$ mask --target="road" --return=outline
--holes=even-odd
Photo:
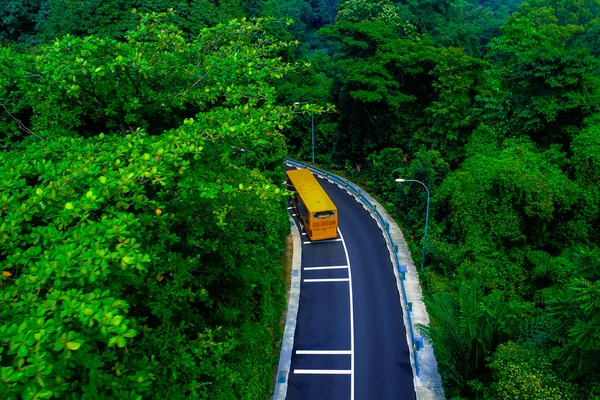
[[[288,400],[390,400],[416,399],[400,300],[389,254],[381,231],[368,211],[343,189],[322,179],[317,178],[338,209],[339,217],[338,240],[325,242],[309,242],[306,235],[302,235],[302,276],[299,306],[287,395]]]

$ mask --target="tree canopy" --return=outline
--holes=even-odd
[[[162,15],[141,15],[138,27],[128,33],[126,42],[97,36],[66,36],[31,53],[20,54],[10,48],[2,48],[1,104],[3,108],[4,152],[0,152],[2,184],[0,197],[1,343],[2,398],[80,398],[265,398],[271,389],[270,370],[275,360],[274,347],[284,296],[280,259],[288,226],[281,188],[284,142],[280,132],[293,116],[290,108],[277,106],[272,83],[294,66],[283,63],[276,53],[290,44],[265,35],[265,19],[251,23],[238,21],[203,29],[197,38],[189,40]]]

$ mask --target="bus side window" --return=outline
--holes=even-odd
[[[286,180],[286,190],[291,193],[290,198],[292,201],[296,198],[297,193],[294,186],[288,182]]]
[[[307,210],[303,202],[300,197],[297,197],[298,203],[298,208],[300,213],[306,222],[307,220],[308,222],[308,215]]]

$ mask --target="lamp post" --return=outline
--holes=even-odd
[[[314,110],[311,114],[312,124],[312,146],[311,144],[312,152],[312,161],[313,165],[315,163],[314,148]],[[297,105],[308,104],[307,102],[296,102],[293,104]]]
[[[426,189],[427,195],[426,217],[426,219],[424,231],[424,240],[422,252],[422,260],[421,267],[422,269],[424,264],[425,242],[427,233],[428,219],[429,208],[430,198],[430,194],[428,188],[423,182],[416,180],[408,180],[399,178],[399,179],[394,180],[399,183],[406,182],[415,182],[419,183]]]

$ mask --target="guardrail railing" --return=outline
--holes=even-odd
[[[395,243],[390,233],[389,227],[389,223],[385,221],[383,217],[377,208],[377,205],[372,203],[368,198],[364,196],[362,189],[358,188],[348,180],[340,177],[330,172],[290,158],[286,158],[286,163],[301,168],[305,168],[325,177],[341,184],[346,188],[353,192],[376,215],[381,226],[384,227],[385,234],[390,251],[393,255],[394,266],[397,270],[400,276],[400,281],[403,299],[406,306],[408,325],[407,329],[409,330],[411,343],[409,345],[410,353],[414,362],[416,376],[420,376],[420,372],[418,363],[417,352],[423,345],[422,338],[415,338],[411,315],[412,309],[412,303],[408,301],[404,283],[406,270],[406,266],[401,265],[398,258],[398,244]]]

